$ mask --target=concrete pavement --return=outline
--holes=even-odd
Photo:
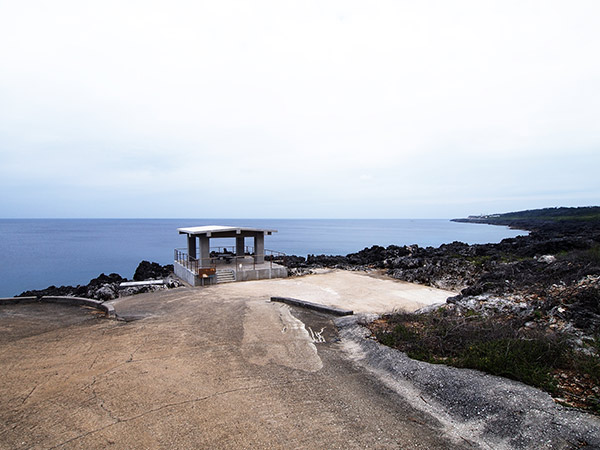
[[[436,421],[395,397],[373,377],[358,369],[340,352],[337,334],[329,318],[319,314],[299,312],[310,325],[297,318],[288,306],[261,299],[221,295],[217,286],[210,289],[179,289],[121,299],[114,303],[118,313],[131,321],[105,320],[87,309],[57,305],[36,305],[36,312],[23,305],[2,307],[0,411],[0,448],[447,448],[448,442]]]
[[[366,310],[385,304],[385,297],[397,300],[412,290],[413,298],[404,298],[411,309],[436,301],[439,293],[429,297],[417,285],[402,286],[391,280],[384,287],[376,278],[344,273],[341,278],[315,276],[292,280],[270,280],[197,288],[182,288],[122,298],[112,302],[122,321],[108,320],[92,309],[55,304],[3,305],[0,312],[0,449],[141,448],[420,448],[424,449],[471,448],[575,448],[599,443],[600,421],[594,417],[555,406],[546,394],[520,384],[477,373],[416,362],[367,338],[352,316],[332,322],[332,317],[268,301],[271,295],[287,295],[314,300],[320,291],[324,300],[344,308],[344,296]],[[371,291],[371,307],[360,300]]]

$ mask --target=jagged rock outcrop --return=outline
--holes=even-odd
[[[34,296],[38,297],[47,296],[70,296],[81,297],[106,301],[114,299],[124,295],[130,295],[164,289],[178,287],[182,285],[178,280],[171,276],[173,269],[173,265],[167,265],[163,266],[154,262],[142,261],[138,266],[134,275],[134,280],[139,281],[165,279],[165,284],[157,286],[140,286],[132,287],[120,290],[118,285],[128,280],[120,275],[115,273],[107,275],[103,273],[96,278],[92,279],[87,285],[69,286],[49,286],[48,288],[40,290],[32,290],[23,292],[18,296]]]
[[[143,260],[137,267],[133,277],[134,281],[141,281],[153,279],[162,279],[169,276],[173,271],[173,264],[163,266],[155,262],[151,262]]]
[[[450,307],[478,312],[509,311],[515,314],[529,314],[535,309],[541,314],[540,325],[591,335],[600,332],[600,289],[597,284],[600,274],[600,221],[551,222],[535,223],[530,219],[528,223],[532,231],[527,235],[503,240],[499,243],[470,245],[459,242],[424,248],[415,245],[382,247],[377,245],[345,256],[310,255],[306,258],[296,256],[286,257],[292,276],[309,273],[316,268],[325,267],[353,270],[384,269],[388,275],[397,279],[461,292],[449,300]]]

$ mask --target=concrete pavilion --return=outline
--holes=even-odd
[[[174,272],[180,278],[194,286],[205,285],[231,281],[241,281],[271,278],[287,277],[287,268],[281,264],[285,254],[271,250],[265,249],[265,236],[277,232],[277,230],[256,228],[211,225],[195,227],[178,228],[178,233],[187,235],[187,249],[175,249],[174,266]],[[216,238],[220,239],[225,238],[235,239],[235,246],[210,247],[210,240]],[[246,246],[246,238],[251,238],[253,246]]]

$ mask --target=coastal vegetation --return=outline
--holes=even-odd
[[[508,314],[482,315],[471,310],[459,315],[454,309],[440,308],[427,314],[401,313],[387,315],[373,322],[369,326],[374,335],[381,343],[405,352],[412,358],[436,364],[445,364],[457,367],[474,369],[520,381],[547,391],[562,403],[587,409],[600,414],[600,396],[597,388],[600,384],[600,360],[597,355],[600,348],[600,335],[583,342],[580,348],[575,348],[570,344],[566,333],[550,332],[537,325],[543,324],[544,316],[536,309],[526,316],[518,317]]]
[[[546,221],[566,221],[575,220],[579,221],[600,220],[600,207],[594,206],[588,207],[564,207],[548,208],[507,213],[494,215],[490,218],[490,222],[498,220],[523,220]]]
[[[562,207],[528,210],[499,214],[473,216],[463,219],[454,219],[454,221],[461,222],[470,222],[503,225],[507,225],[516,228],[530,229],[553,224],[559,224],[564,222],[595,223],[600,222],[600,207],[596,206],[588,207]]]
[[[555,208],[455,219],[464,222],[504,225],[529,231],[528,235],[503,240],[499,243],[469,245],[457,241],[437,248],[415,246],[374,246],[346,256],[311,255],[290,261],[293,269],[303,274],[317,266],[334,267],[355,270],[378,269],[397,279],[461,292],[437,309],[414,314],[400,313],[384,316],[370,325],[373,334],[381,343],[406,352],[410,357],[424,361],[474,369],[524,382],[549,392],[558,402],[600,413],[600,207]]]

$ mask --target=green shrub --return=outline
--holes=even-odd
[[[418,314],[402,313],[385,316],[386,329],[376,329],[376,337],[381,343],[404,351],[411,358],[432,363],[441,363],[457,367],[470,368],[520,381],[558,395],[563,395],[554,375],[558,372],[574,373],[600,386],[600,335],[587,342],[588,351],[576,351],[567,345],[567,336],[550,332],[534,331],[524,326],[524,319],[518,319],[513,316],[496,316],[490,319],[475,313],[456,314],[446,309],[439,309],[428,314]],[[582,402],[588,409],[600,413],[600,398],[595,394],[588,392]],[[544,314],[537,309],[531,316],[538,319]]]
[[[547,339],[526,340],[522,339],[501,339],[484,342],[477,342],[467,347],[464,351],[454,362],[456,366],[480,370],[495,375],[501,376],[523,382],[543,389],[553,393],[556,389],[556,382],[552,376],[552,369],[558,366],[564,355],[566,348],[564,344]]]

